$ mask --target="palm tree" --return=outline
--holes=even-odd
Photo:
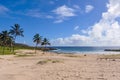
[[[8,48],[9,46],[10,53],[12,51],[12,47],[14,43],[13,37],[11,36],[9,36],[7,42],[6,41]]]
[[[50,45],[50,43],[48,39],[46,38],[44,38],[41,44],[42,45],[46,47],[42,50],[44,51],[48,50],[46,48],[47,45]]]
[[[42,38],[39,34],[35,34],[33,38],[33,42],[36,43],[35,52],[36,54],[36,50],[39,43],[40,44],[42,40]]]
[[[7,46],[7,42],[10,37],[9,34],[11,34],[7,31],[2,31],[2,33],[0,33],[0,36],[1,44],[3,47],[3,53],[4,55],[5,46]]]
[[[14,44],[15,42],[17,36],[21,36],[24,37],[23,32],[24,32],[22,28],[21,29],[19,24],[14,24],[16,25],[10,27],[13,29],[10,29],[10,33],[14,38]],[[13,53],[14,51],[14,45],[13,46]]]
[[[0,46],[2,46],[2,40],[1,37],[2,39],[2,34],[0,32]]]
[[[0,33],[0,46],[2,49],[3,42],[2,37],[2,33]]]

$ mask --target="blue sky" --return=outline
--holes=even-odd
[[[20,25],[24,30],[24,36],[23,38],[19,37],[17,38],[17,42],[29,44],[27,45],[34,45],[32,41],[33,35],[37,33],[44,37],[47,37],[54,46],[103,46],[109,46],[107,45],[115,46],[119,46],[120,42],[120,0],[115,0],[117,1],[111,0],[0,0],[0,31],[10,29],[10,26],[14,25],[16,23],[20,24]]]

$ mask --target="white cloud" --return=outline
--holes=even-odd
[[[88,41],[90,39],[88,37],[77,34],[73,34],[72,36],[64,38],[59,38],[55,40],[52,41],[53,46],[54,44],[57,45],[64,45],[68,46],[68,45],[72,46],[81,44],[83,41]]]
[[[68,37],[64,38],[59,38],[55,40],[53,40],[54,43],[52,44],[57,45],[75,45],[73,46],[78,45],[78,46],[83,45],[81,46],[86,45],[101,46],[120,46],[120,22],[116,20],[119,19],[120,19],[120,0],[109,0],[109,3],[107,5],[108,10],[107,11],[102,13],[102,17],[98,23],[96,23],[92,26],[91,26],[86,30],[82,30],[82,31],[85,35],[78,34],[74,34]]]
[[[8,8],[2,5],[0,5],[0,14],[7,14],[5,13],[9,11],[9,9]]]
[[[75,26],[74,30],[78,30],[79,28],[79,26]]]
[[[28,10],[25,14],[25,15],[33,17],[40,18],[41,16],[41,14],[39,10],[35,9],[30,9],[32,10]]]
[[[75,9],[79,9],[81,8],[77,5],[73,5],[73,6]]]
[[[113,1],[115,0],[110,0],[109,4],[107,4],[108,12],[104,13],[103,14],[103,18],[106,19],[111,19],[109,20],[113,19],[111,20],[115,19],[115,18],[120,16],[120,0],[117,0]]]
[[[86,14],[87,13],[91,12],[94,8],[92,5],[86,5],[85,10]]]
[[[64,21],[61,19],[54,21],[54,23],[60,23]]]
[[[54,22],[61,22],[65,20],[65,18],[72,17],[73,16],[77,16],[75,14],[75,10],[66,6],[67,5],[62,5],[64,6],[61,6],[57,8],[54,10],[53,11],[57,16],[57,21]]]
[[[99,22],[92,26],[91,30],[88,31],[89,36],[90,36],[95,40],[101,42],[101,41],[105,43],[107,45],[119,45],[120,43],[120,24],[116,19],[116,18],[120,18],[120,3],[119,5],[120,1],[120,0],[113,1],[115,0],[109,0],[109,4],[107,4],[107,8],[108,8],[107,12],[105,12],[102,14],[102,18]]]
[[[75,16],[74,11],[74,9],[70,8],[65,5],[64,5],[60,7],[59,7],[52,12],[56,12],[54,13],[62,17],[68,17]]]
[[[18,12],[17,14],[28,16],[36,18],[40,18],[53,19],[54,17],[52,15],[44,13],[45,12],[42,12],[38,9],[28,9],[30,10],[26,10],[25,12]]]
[[[54,17],[50,15],[47,15],[46,18],[51,19],[55,18]]]
[[[87,34],[88,33],[87,30],[82,30],[80,31],[84,34]]]

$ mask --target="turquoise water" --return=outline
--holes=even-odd
[[[120,49],[120,47],[67,47],[63,46],[65,47],[53,47],[57,49],[58,50],[54,50],[54,52],[61,53],[61,52],[64,53],[109,53],[113,51],[108,52],[110,51],[103,51],[106,49]],[[119,53],[119,52],[118,51],[118,53]]]

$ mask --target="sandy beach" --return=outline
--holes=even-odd
[[[38,50],[36,54],[34,54],[34,50],[18,50],[16,55],[1,55],[0,58],[0,80],[120,80],[120,60],[118,59],[104,59],[100,57],[104,55],[90,54],[85,55],[83,54],[57,54],[48,52],[44,54],[42,53],[44,52],[39,51]]]

